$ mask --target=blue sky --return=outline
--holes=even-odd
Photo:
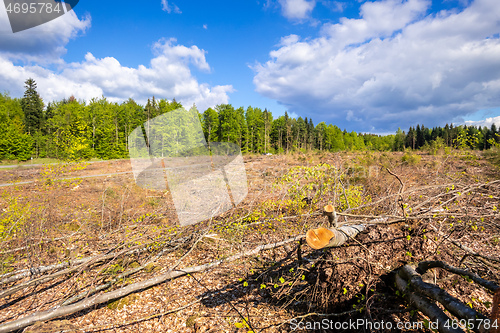
[[[41,26],[13,34],[4,8],[0,2],[0,91],[7,91],[16,98],[23,95],[25,79],[32,76],[38,84],[38,90],[46,102],[74,96],[87,101],[102,95],[117,103],[132,97],[142,104],[150,97],[177,99],[188,107],[195,103],[201,111],[221,103],[268,108],[277,116],[287,111],[294,116],[311,117],[316,124],[322,121],[360,132],[392,133],[399,127],[404,129],[422,123],[429,127],[453,123],[483,124],[500,123],[500,7],[497,0],[391,0],[369,1],[294,0],[198,1],[89,1],[81,0],[73,11]]]

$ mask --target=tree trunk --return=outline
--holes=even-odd
[[[306,240],[309,246],[315,249],[320,249],[330,247],[337,247],[343,244],[348,240],[355,237],[359,233],[365,230],[365,225],[354,225],[350,226],[344,226],[337,228],[328,229],[321,227],[317,229],[313,229],[306,232]]]

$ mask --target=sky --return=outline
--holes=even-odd
[[[199,1],[195,0],[99,1],[80,0],[73,10],[47,23],[16,33],[12,32],[5,5],[12,0],[0,0],[0,91],[7,92],[13,97],[23,97],[25,80],[30,77],[37,81],[38,90],[45,103],[73,96],[85,101],[103,96],[117,104],[131,98],[143,105],[150,97],[174,99],[189,107],[194,103],[202,113],[207,108],[226,103],[235,106],[267,108],[276,117],[286,112],[295,117],[312,118],[315,125],[323,121],[351,131],[385,134],[423,123],[426,127],[443,126],[447,123],[489,126],[500,123],[500,7],[497,0],[382,0],[378,1],[282,0]]]

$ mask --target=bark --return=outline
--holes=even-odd
[[[331,205],[326,205],[328,206],[324,206],[324,216],[325,214],[328,218],[330,227],[332,227],[332,226],[336,228],[338,227],[338,220],[337,215],[333,206]]]
[[[462,276],[467,276],[475,282],[485,288],[493,292],[498,291],[500,288],[497,284],[491,281],[483,279],[478,275],[472,272],[469,272],[449,265],[441,261],[422,261],[417,265],[416,271],[420,274],[424,274],[428,270],[437,267],[444,269],[452,273]]]
[[[64,268],[82,264],[90,261],[97,258],[98,256],[90,257],[87,258],[64,262],[59,264],[55,264],[51,265],[34,268],[28,269],[24,269],[19,271],[13,275],[11,274],[6,274],[4,278],[0,281],[0,285],[13,282],[29,276],[39,275],[48,271],[59,270]]]
[[[444,290],[437,286],[423,281],[421,275],[416,272],[413,267],[406,265],[398,269],[398,275],[405,280],[409,282],[414,292],[415,292],[439,302],[452,314],[458,318],[464,319],[474,327],[473,331],[482,333],[486,333],[489,331],[481,324],[488,318],[475,310],[464,304],[459,300],[448,293]],[[447,323],[451,324],[451,320]]]
[[[427,299],[409,291],[408,288],[408,282],[401,277],[397,273],[395,276],[395,280],[397,288],[402,292],[412,305],[416,307],[420,311],[430,319],[430,321],[438,323],[438,331],[442,333],[463,333],[463,330],[459,329],[454,329],[450,327],[445,327],[445,323],[450,323],[450,318],[435,304]]]
[[[355,225],[349,226],[345,225],[341,227],[329,229],[323,228],[314,229],[307,231],[306,236],[306,240],[309,246],[314,249],[320,249],[330,247],[337,247],[343,244],[348,240],[355,237],[359,233],[365,230],[365,225]]]

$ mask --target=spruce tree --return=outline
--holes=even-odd
[[[29,79],[25,81],[25,91],[24,96],[21,101],[21,106],[24,113],[25,119],[25,131],[29,134],[33,135],[40,130],[43,119],[43,102],[38,93],[36,89],[37,85],[33,79],[29,78]]]

